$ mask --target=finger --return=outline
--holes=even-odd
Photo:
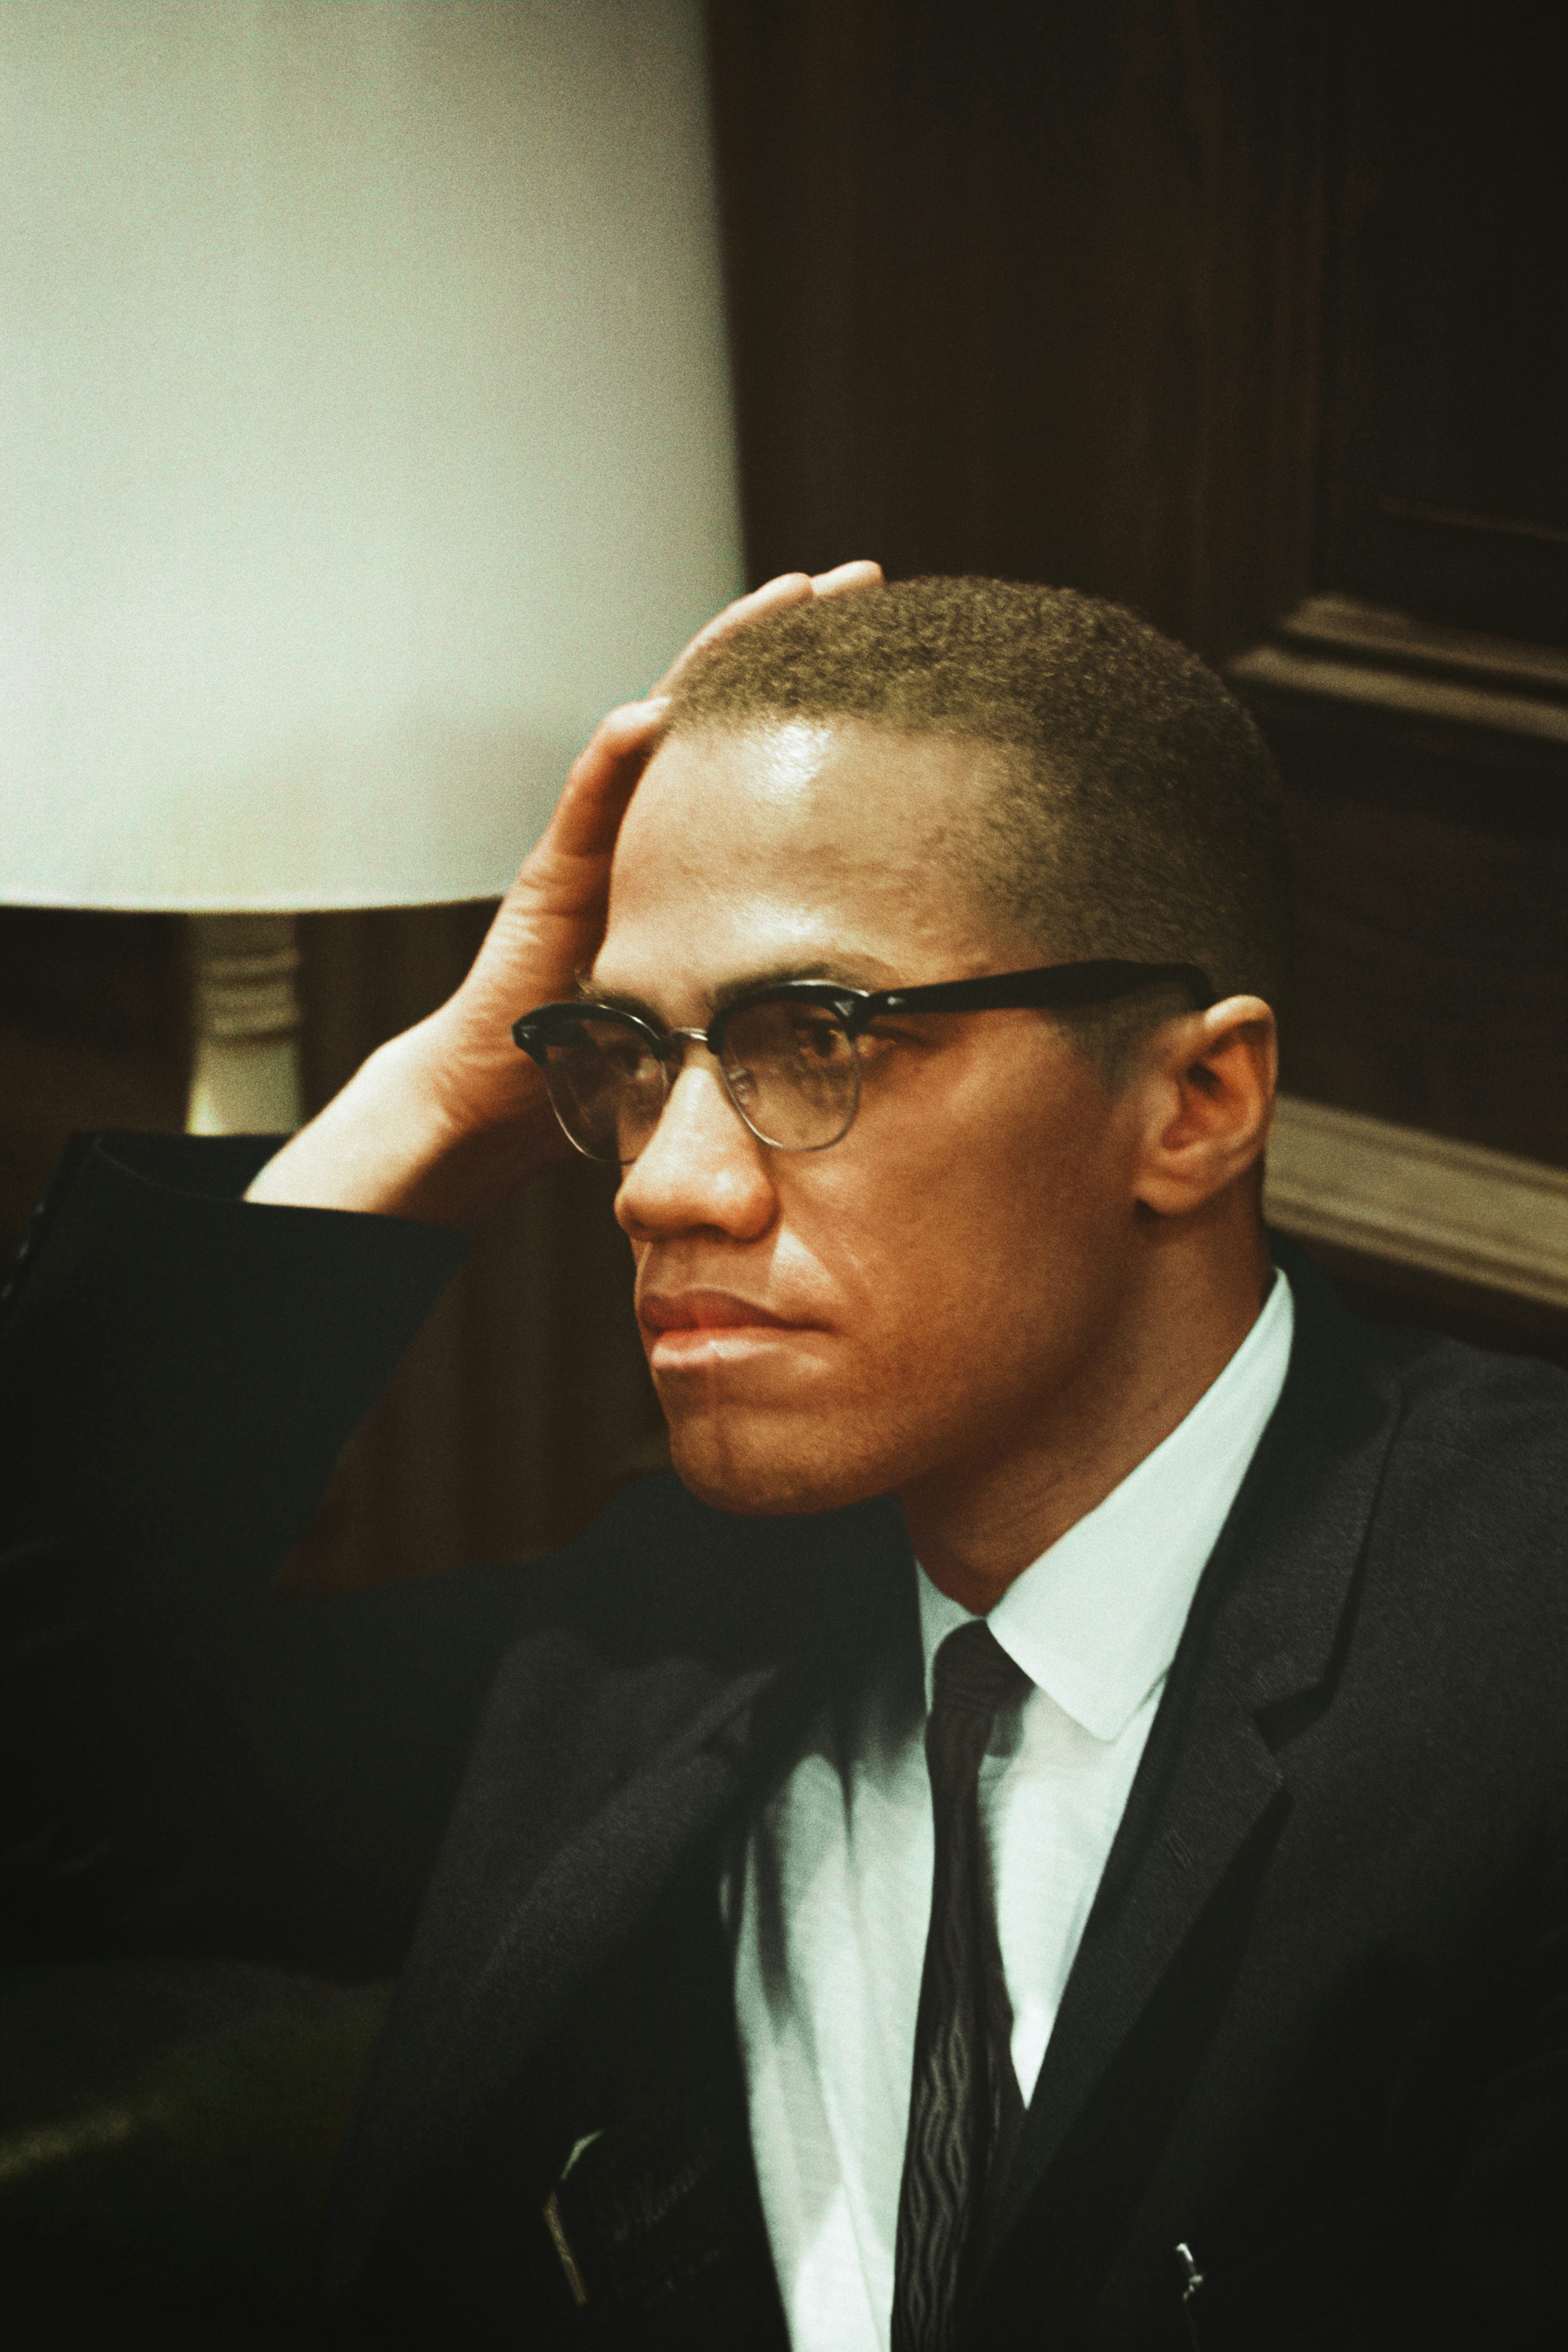
[[[811,593],[811,576],[800,570],[775,576],[741,598],[734,601],[718,618],[720,624],[735,618],[743,620],[773,604],[801,601]]]
[[[653,691],[656,694],[666,693],[688,664],[703,650],[770,611],[809,600],[814,592],[810,576],[801,572],[779,575],[747,595],[733,601],[702,628],[683,649]]]
[[[812,577],[811,586],[818,598],[883,585],[883,576],[881,565],[873,560],[854,560],[839,565],[825,572]]]
[[[853,560],[815,576],[798,572],[778,575],[755,591],[727,605],[688,643],[654,689],[654,693],[667,693],[694,657],[768,613],[819,596],[828,596],[883,585],[883,576],[880,564],[871,560]]]
[[[628,802],[659,738],[668,709],[667,698],[651,696],[641,702],[622,706],[607,715],[573,764],[540,846],[565,857],[596,859],[610,856]]]

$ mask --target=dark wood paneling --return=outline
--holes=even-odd
[[[1378,0],[1378,5],[1344,9],[1336,36],[1338,162],[1331,344],[1333,353],[1325,464],[1322,581],[1427,618],[1562,644],[1568,640],[1568,441],[1563,424],[1568,377],[1568,11],[1542,0]]]
[[[1568,838],[1524,840],[1417,812],[1400,815],[1346,793],[1321,793],[1323,747],[1305,740],[1280,746],[1292,796],[1301,910],[1297,988],[1283,1041],[1282,1079],[1291,1091],[1469,1141],[1568,1166]]]
[[[713,0],[709,14],[750,570],[755,576],[871,553],[895,573],[971,571],[1079,584],[1127,600],[1211,656],[1237,649],[1305,591],[1310,562],[1316,424],[1323,51],[1319,10],[1301,0],[1260,9],[1247,1],[987,0],[960,11],[938,0]]]
[[[0,907],[0,1262],[8,1261],[67,1137],[74,1130],[105,1128],[162,1129],[183,1126],[189,1076],[188,988],[181,925],[176,918]]]
[[[1292,801],[1301,865],[1301,968],[1284,1055],[1287,1085],[1317,1099],[1568,1165],[1568,448],[1562,424],[1568,395],[1568,16],[1531,0],[1479,9],[1454,0],[1383,0],[1333,14],[1322,345],[1326,357],[1315,596],[1230,670],[1274,745]]]
[[[1283,1082],[1300,1095],[1563,1165],[1568,1164],[1568,654],[1450,629],[1338,596],[1312,599],[1229,672],[1268,731],[1290,794],[1298,862],[1301,940],[1296,987],[1284,1037]]]

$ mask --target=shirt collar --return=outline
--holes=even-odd
[[[988,1615],[992,1633],[1019,1666],[1084,1729],[1103,1741],[1115,1739],[1168,1671],[1197,1582],[1283,1386],[1294,1328],[1290,1282],[1277,1268],[1269,1297],[1246,1339],[1183,1421],[1115,1489],[1019,1575]],[[937,1590],[917,1563],[919,1612],[929,1707],[936,1649],[970,1613]]]

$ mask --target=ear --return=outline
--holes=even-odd
[[[1196,1211],[1240,1177],[1259,1160],[1268,1140],[1277,1078],[1278,1049],[1274,1015],[1262,999],[1236,995],[1199,1013],[1163,1024],[1150,1042],[1143,1067],[1132,1083],[1138,1096],[1139,1142],[1134,1196],[1158,1215],[1172,1216]]]

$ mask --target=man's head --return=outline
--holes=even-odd
[[[680,678],[670,719],[673,734],[800,719],[841,721],[988,747],[946,845],[952,872],[1004,928],[1031,940],[1048,959],[1107,957],[1197,964],[1220,997],[1252,992],[1279,1011],[1291,960],[1291,870],[1279,789],[1269,753],[1249,717],[1197,657],[1125,609],[1073,591],[982,579],[935,578],[793,605],[720,643]],[[1124,1045],[1174,1001],[1169,992],[1078,1024],[1079,1036],[1113,1077]]]
[[[1258,1154],[1271,1065],[1266,1011],[1283,963],[1287,866],[1271,770],[1249,722],[1198,663],[1129,615],[1065,591],[935,580],[796,606],[740,631],[695,663],[677,686],[667,735],[637,788],[617,848],[606,937],[588,987],[639,1004],[669,1026],[703,1028],[736,990],[766,978],[815,974],[874,990],[1100,955],[1201,965],[1240,1013],[1193,1015],[1167,994],[1089,1024],[1023,1010],[882,1023],[862,1045],[862,1106],[847,1136],[821,1152],[773,1151],[747,1131],[706,1053],[694,1047],[652,1139],[626,1172],[617,1208],[639,1259],[639,1308],[682,1475],[709,1500],[738,1509],[805,1509],[985,1472],[1114,1378],[1110,1359],[1127,1350],[1159,1233],[1257,1222],[1246,1171]]]

